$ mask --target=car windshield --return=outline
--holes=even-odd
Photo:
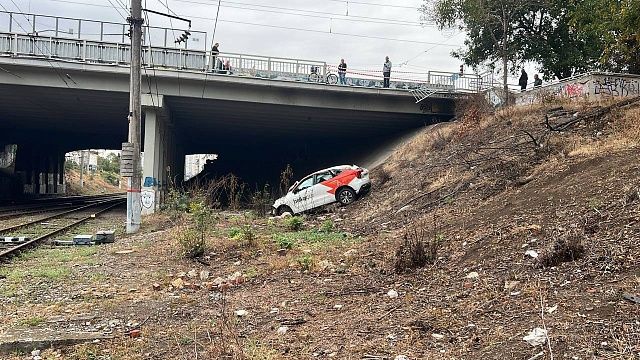
[[[314,179],[313,176],[311,176],[302,180],[294,191],[294,192],[298,192],[306,189],[311,187],[313,184]]]

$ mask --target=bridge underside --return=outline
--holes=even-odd
[[[375,101],[387,102],[389,97],[367,94],[366,100],[353,101],[351,93],[335,94],[316,91],[305,96],[320,97],[306,105],[289,99],[302,97],[297,93],[279,94],[283,99],[280,105],[275,101],[263,101],[260,94],[249,97],[233,96],[236,100],[219,96],[182,96],[166,89],[173,85],[168,81],[159,83],[160,97],[156,93],[156,85],[149,81],[144,103],[143,137],[145,156],[144,176],[154,177],[163,187],[167,182],[166,168],[170,165],[173,176],[183,173],[184,154],[213,153],[220,155],[211,168],[213,173],[220,175],[232,172],[252,186],[266,182],[277,183],[280,171],[290,163],[297,178],[319,168],[346,163],[368,165],[366,160],[383,148],[409,133],[434,122],[447,120],[453,112],[453,99],[434,100],[430,106],[437,107],[439,111],[396,112],[391,103],[388,112],[382,111]],[[29,193],[49,193],[49,187],[43,192],[37,176],[53,177],[51,189],[59,190],[62,178],[64,153],[74,150],[92,148],[120,149],[122,143],[127,141],[128,123],[128,93],[124,91],[100,90],[81,88],[82,74],[72,72],[68,79],[70,86],[53,87],[0,83],[0,145],[17,144],[18,150],[13,168],[0,169],[0,173],[12,172],[22,184],[18,187]],[[188,82],[178,82],[178,91],[201,91],[203,82]],[[393,101],[412,101],[410,95]],[[344,109],[332,104],[344,101]],[[332,106],[324,106],[325,99],[330,99]],[[48,158],[38,166],[37,158]],[[210,80],[210,88],[220,89]],[[125,76],[120,82],[128,83]]]

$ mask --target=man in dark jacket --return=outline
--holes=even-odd
[[[211,67],[215,70],[219,68],[217,61],[218,60],[217,58],[219,54],[219,48],[218,50],[219,45],[220,44],[216,42],[213,46],[211,50]]]
[[[344,59],[341,59],[341,61],[338,67],[338,72],[340,83],[341,85],[345,85],[347,84],[346,79],[347,64],[345,63]]]
[[[521,71],[521,75],[519,79],[519,86],[521,87],[521,91],[523,91],[526,89],[528,81],[528,76],[524,69],[524,67]]]

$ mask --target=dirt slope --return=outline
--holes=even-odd
[[[83,189],[80,186],[80,175],[78,170],[66,170],[65,174],[65,178],[67,189],[67,194],[72,195],[92,195],[123,192],[125,187],[121,189],[108,182],[102,177],[100,173],[92,174],[85,174],[83,179],[84,185]]]
[[[105,332],[115,336],[111,340],[44,351],[44,359],[245,359],[249,360],[298,359],[639,359],[640,349],[640,305],[624,298],[625,294],[640,295],[640,104],[623,107],[606,104],[564,104],[565,109],[525,108],[483,115],[478,107],[467,108],[461,121],[429,129],[398,150],[382,167],[373,170],[373,193],[354,204],[323,215],[307,215],[301,229],[292,230],[284,220],[259,218],[243,213],[217,213],[208,237],[206,255],[198,262],[181,257],[178,241],[191,221],[187,213],[173,218],[164,213],[144,220],[142,233],[132,236],[123,234],[115,243],[94,248],[54,249],[43,247],[0,270],[0,333],[44,328],[68,332],[79,330]],[[433,262],[415,270],[396,273],[396,253],[406,234],[439,244]],[[537,326],[548,330],[549,343],[532,347],[522,338]],[[538,252],[537,260],[524,254],[528,249]],[[129,330],[142,330],[134,337]]]
[[[423,228],[428,239],[441,238],[437,262],[402,278],[434,296],[407,306],[405,313],[412,315],[406,326],[416,320],[425,327],[449,334],[459,356],[469,355],[473,358],[527,358],[536,352],[521,340],[527,331],[542,326],[541,307],[559,309],[544,316],[555,357],[637,359],[640,355],[640,306],[624,299],[623,293],[640,295],[640,109],[637,103],[622,108],[609,104],[565,104],[566,112],[541,108],[513,110],[480,119],[470,118],[429,131],[399,150],[391,160],[372,174],[378,181],[371,195],[349,210],[353,228],[364,234],[387,233],[387,239],[372,247],[386,252],[385,258],[391,263],[401,235]],[[566,243],[584,247],[576,260],[561,251]],[[562,132],[551,131],[544,121],[546,114],[551,127],[584,117]],[[425,335],[419,342],[428,348],[434,340]],[[524,255],[530,249],[540,253],[538,260]],[[465,278],[471,272],[479,273],[476,279]],[[551,358],[547,348],[543,358]]]

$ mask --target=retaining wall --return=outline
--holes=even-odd
[[[558,83],[531,89],[517,94],[515,100],[516,105],[529,105],[557,99],[588,99],[592,100],[608,98],[635,96],[640,96],[640,75],[609,73],[589,73],[564,80]]]

